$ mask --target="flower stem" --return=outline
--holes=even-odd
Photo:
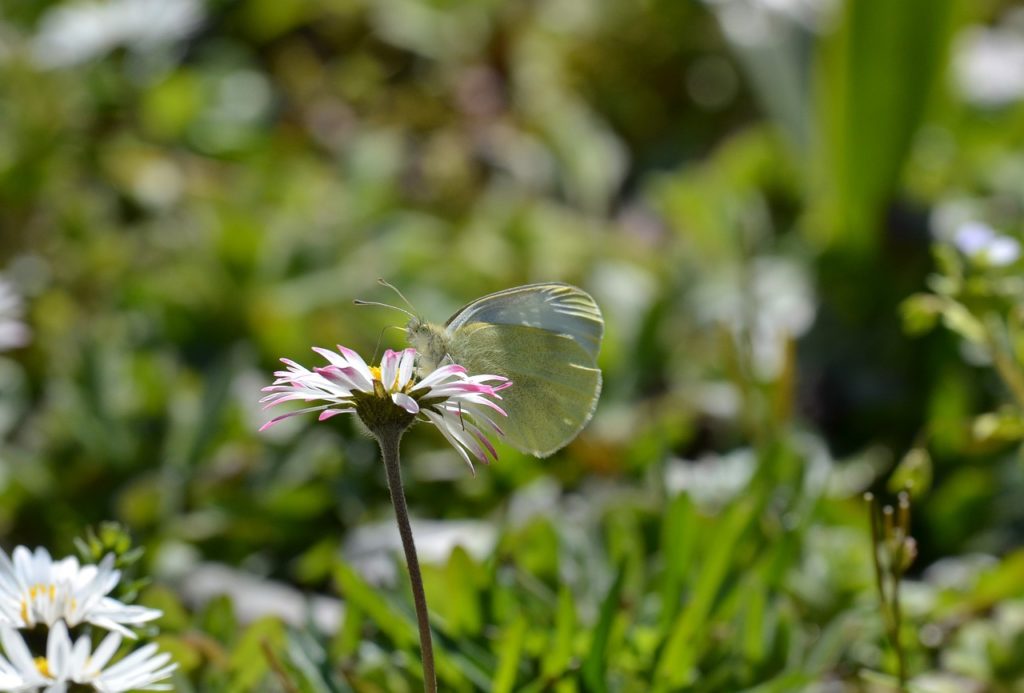
[[[382,427],[374,431],[380,447],[385,467],[389,489],[403,546],[409,573],[419,631],[420,646],[423,669],[424,689],[427,693],[436,693],[437,688],[431,634],[428,617],[428,611],[422,579],[409,518],[400,469],[399,443],[405,427]]]

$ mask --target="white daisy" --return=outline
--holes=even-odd
[[[158,618],[162,613],[158,610],[126,604],[107,596],[117,584],[121,574],[114,567],[114,555],[108,555],[97,565],[81,565],[74,556],[54,562],[46,549],[41,547],[33,553],[23,546],[17,546],[10,557],[0,549],[0,625],[31,629],[40,623],[50,627],[62,620],[72,627],[85,622],[132,637],[136,637],[126,626],[133,626]]]
[[[93,651],[89,635],[82,635],[73,644],[64,621],[57,621],[48,632],[46,657],[34,657],[18,631],[6,626],[0,626],[0,639],[6,656],[0,656],[0,691],[42,691],[46,693],[66,693],[69,684],[90,685],[93,689],[102,693],[119,693],[135,690],[172,690],[172,686],[165,681],[177,667],[168,653],[158,653],[156,644],[146,645],[135,650],[108,667],[108,663],[121,645],[122,636],[115,632],[109,633]],[[11,682],[12,688],[3,687],[5,680]]]
[[[472,469],[470,454],[485,463],[498,456],[484,429],[503,436],[493,417],[494,413],[508,416],[493,400],[501,400],[498,392],[512,385],[505,377],[494,375],[468,375],[465,368],[456,364],[442,366],[418,380],[415,375],[416,350],[410,348],[400,352],[387,351],[379,367],[371,367],[354,351],[338,345],[338,353],[319,348],[313,348],[331,364],[310,370],[288,359],[282,359],[289,369],[277,372],[274,384],[263,389],[269,394],[261,400],[267,408],[292,400],[324,403],[277,416],[262,426],[261,431],[286,418],[308,412],[319,411],[321,421],[343,413],[357,413],[363,419],[369,411],[387,402],[410,416],[419,415],[439,429]]]

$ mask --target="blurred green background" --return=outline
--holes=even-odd
[[[5,0],[0,8],[0,273],[21,301],[31,339],[0,356],[0,546],[42,544],[63,555],[88,526],[115,519],[146,549],[141,572],[154,579],[141,598],[165,609],[161,639],[180,661],[176,690],[405,691],[419,688],[415,629],[376,447],[352,422],[298,417],[261,435],[258,398],[281,356],[316,365],[310,346],[348,345],[364,355],[405,344],[397,313],[352,306],[352,298],[394,301],[375,279],[386,277],[434,322],[481,294],[532,281],[565,280],[589,290],[605,313],[604,392],[593,422],[570,447],[544,461],[508,449],[474,477],[430,426],[406,436],[403,463],[434,612],[443,690],[618,691],[879,690],[896,681],[896,657],[877,606],[865,490],[888,502],[909,486],[917,551],[904,588],[902,635],[913,691],[1021,690],[1024,680],[1024,468],[1020,459],[1024,302],[1019,260],[968,250],[958,235],[967,222],[987,223],[1012,244],[1024,227],[1024,10],[1001,0],[319,0]],[[340,597],[344,608],[325,625],[300,607],[283,620],[233,599],[198,595],[197,576],[227,567],[289,592]],[[272,612],[288,599],[258,598]]]

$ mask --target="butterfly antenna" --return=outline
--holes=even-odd
[[[411,318],[416,318],[416,315],[402,308],[381,302],[369,301],[358,299],[354,299],[352,304],[359,306],[379,306],[399,311],[407,315]]]
[[[378,284],[386,287],[394,291],[409,307],[415,314],[416,308],[405,296],[399,289],[384,279],[382,278],[378,278]]]
[[[405,331],[401,326],[393,325],[389,325],[382,328],[379,333],[376,342],[371,363],[377,363],[380,345],[385,331],[389,329],[399,329]]]

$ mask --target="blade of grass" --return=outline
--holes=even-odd
[[[690,600],[676,619],[657,664],[656,679],[661,690],[674,690],[692,679],[699,654],[698,645],[709,625],[714,607],[728,578],[735,548],[754,517],[761,503],[741,502],[732,506],[720,521],[713,536],[709,538],[709,552],[703,559],[699,576]]]
[[[598,621],[594,629],[590,649],[582,665],[582,676],[587,690],[596,693],[604,693],[608,690],[605,678],[607,666],[607,649],[614,620],[618,611],[627,565],[623,563],[619,568],[613,583],[601,605]]]

